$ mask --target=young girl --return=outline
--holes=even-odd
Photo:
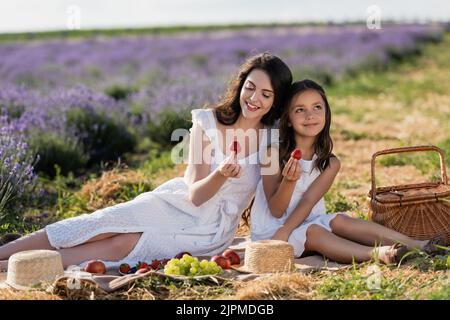
[[[275,120],[279,118],[283,100],[292,81],[292,75],[286,64],[276,56],[265,53],[250,58],[243,64],[224,98],[213,109],[197,109],[192,111],[193,125],[191,131],[189,154],[189,163],[184,176],[166,182],[151,192],[143,193],[131,201],[51,224],[44,229],[6,244],[0,247],[0,267],[7,268],[7,259],[16,252],[33,249],[57,250],[61,255],[64,266],[84,264],[87,260],[96,259],[104,260],[106,265],[118,265],[123,262],[132,263],[172,257],[183,250],[195,255],[213,255],[221,252],[231,244],[238,226],[241,213],[248,207],[260,178],[260,168],[257,162],[251,160],[270,143],[257,135],[250,136],[240,150],[230,152],[225,137],[229,136],[228,131],[254,131],[273,126]]]
[[[340,168],[340,161],[332,152],[333,144],[330,136],[331,114],[329,105],[323,88],[312,80],[304,80],[293,84],[287,98],[287,105],[280,120],[280,144],[279,149],[272,146],[268,149],[269,159],[279,159],[280,169],[276,175],[263,175],[257,187],[255,199],[251,212],[251,240],[274,239],[286,241],[293,245],[295,256],[299,257],[305,252],[317,252],[332,260],[343,263],[351,263],[353,259],[357,262],[367,261],[377,256],[384,263],[397,263],[409,248],[423,249],[431,254],[439,249],[434,244],[443,244],[443,237],[437,237],[429,241],[415,240],[375,223],[350,217],[342,213],[326,214],[323,196],[330,188]],[[297,160],[290,154],[296,149],[301,150],[301,159]]]

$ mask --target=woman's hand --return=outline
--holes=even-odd
[[[241,166],[237,163],[236,159],[237,161],[236,151],[232,151],[230,156],[227,158],[221,163],[217,169],[219,173],[223,176],[227,178],[240,178],[241,174]]]
[[[292,157],[291,156],[283,169],[282,173],[283,179],[294,182],[298,180],[300,178],[301,174],[301,168],[299,160],[297,160]]]
[[[283,241],[288,242],[289,237],[291,233],[291,231],[285,226],[283,226],[279,228],[272,237],[272,240],[279,240]]]

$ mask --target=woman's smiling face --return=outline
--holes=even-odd
[[[274,101],[274,93],[269,76],[263,70],[257,69],[253,69],[248,75],[244,83],[240,93],[240,104],[243,116],[246,118],[261,118],[270,111]]]
[[[315,90],[309,89],[296,95],[292,100],[289,107],[289,122],[293,127],[294,131],[301,136],[315,137],[322,131],[325,126],[325,103],[321,95]]]

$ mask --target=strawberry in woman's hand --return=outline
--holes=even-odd
[[[236,154],[240,152],[240,146],[237,140],[235,140],[231,143],[230,147],[230,151],[235,152]]]
[[[300,149],[296,149],[291,153],[291,157],[297,160],[300,160],[302,156],[301,150]]]

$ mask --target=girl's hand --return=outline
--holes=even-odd
[[[217,170],[223,176],[229,178],[240,178],[241,174],[241,166],[235,161],[237,160],[236,155],[236,151],[232,151],[230,156],[223,161],[219,166]]]
[[[291,156],[283,169],[282,174],[282,176],[288,181],[296,181],[300,178],[301,174],[301,168],[299,160],[297,160],[292,157]]]
[[[279,228],[272,237],[272,240],[279,240],[283,241],[288,242],[289,237],[291,233],[285,226],[283,226]]]

